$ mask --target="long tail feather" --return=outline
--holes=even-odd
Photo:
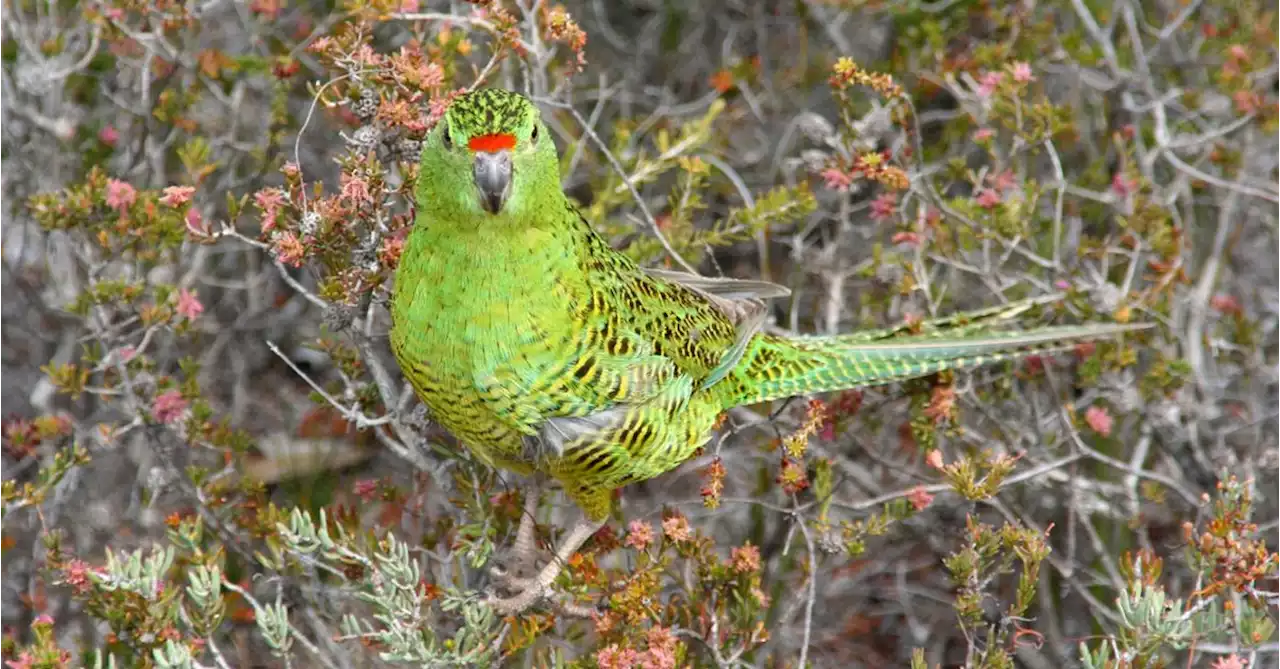
[[[973,333],[985,332],[1007,324],[1034,307],[1061,301],[1063,296],[1060,292],[981,309],[961,312],[922,321],[913,325],[906,323],[879,329],[859,331],[840,336],[843,341],[869,341],[900,337],[916,338],[931,337],[947,337],[956,338]]]
[[[726,408],[798,395],[878,385],[925,376],[949,369],[960,370],[987,364],[1068,350],[1079,343],[1148,328],[1150,325],[1097,324],[1093,325],[1049,327],[1030,331],[984,332],[977,334],[928,332],[918,336],[895,336],[889,331],[878,331],[879,336],[870,338],[865,333],[825,337],[784,337],[756,335],[735,371],[717,385]]]

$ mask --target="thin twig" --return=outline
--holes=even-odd
[[[536,102],[568,111],[572,115],[589,138],[596,144],[630,192],[651,232],[660,242],[668,255],[690,273],[697,274],[698,270],[685,260],[671,245],[662,232],[644,200],[636,188],[630,176],[610,150],[607,145],[595,132],[585,118],[571,105],[544,98],[535,98]]]

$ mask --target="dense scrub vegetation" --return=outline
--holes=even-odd
[[[1244,2],[655,2],[544,2],[11,0],[3,18],[3,655],[7,666],[570,666],[1257,667],[1276,662],[1277,570],[1277,16],[1273,5]],[[502,620],[484,604],[488,559],[511,540],[520,508],[520,482],[477,463],[421,410],[386,350],[388,293],[411,214],[419,142],[459,90],[508,86],[538,101],[561,149],[564,185],[593,224],[640,262],[787,283],[793,296],[775,303],[771,329],[827,333],[897,324],[1042,295],[1025,322],[1152,321],[1157,330],[1014,365],[729,412],[719,437],[679,471],[624,491],[618,516],[573,559],[550,606]],[[557,496],[544,503],[540,539],[551,543],[572,510]]]

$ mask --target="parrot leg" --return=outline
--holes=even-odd
[[[546,595],[548,590],[572,556],[591,536],[605,524],[604,520],[594,521],[584,517],[576,523],[562,541],[553,560],[539,571],[533,579],[511,579],[511,584],[522,589],[518,594],[508,598],[489,600],[495,611],[501,616],[515,615],[531,607]]]
[[[539,505],[543,481],[535,475],[525,492],[521,517],[514,542],[508,551],[502,563],[491,568],[489,573],[501,587],[508,589],[519,589],[523,583],[529,582],[536,568],[537,544],[535,536],[536,524],[536,516]]]

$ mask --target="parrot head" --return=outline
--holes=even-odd
[[[517,93],[501,89],[482,89],[460,95],[451,104],[444,115],[427,136],[422,152],[417,194],[419,209],[459,220],[520,220],[538,205],[547,188],[559,193],[559,165],[554,145],[537,109],[529,99]]]

